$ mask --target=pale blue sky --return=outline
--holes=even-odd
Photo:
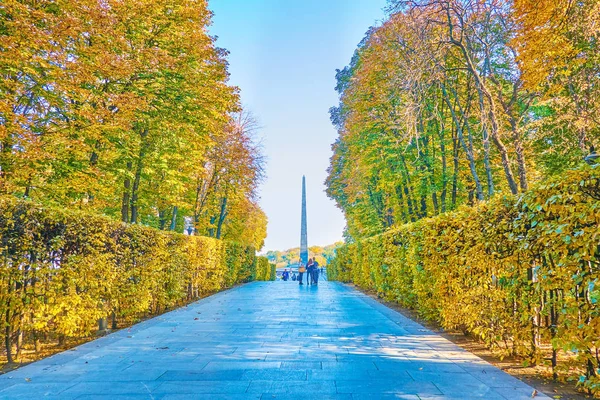
[[[241,88],[243,104],[255,114],[261,126],[265,153],[268,159],[267,180],[261,189],[261,205],[269,218],[268,235],[264,250],[282,250],[299,246],[300,238],[301,184],[302,175],[306,175],[307,182],[308,236],[309,245],[326,245],[342,239],[342,233],[345,223],[342,213],[326,195],[324,181],[336,132],[329,120],[328,108],[337,104],[337,95],[335,91],[335,69],[347,65],[357,45],[369,27],[383,20],[386,0],[209,0],[209,6],[215,13],[211,34],[219,37],[217,44],[229,50],[231,83]]]

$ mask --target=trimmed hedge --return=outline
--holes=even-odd
[[[459,329],[477,336],[491,348],[503,354],[523,355],[532,362],[552,364],[554,374],[578,379],[581,385],[593,392],[600,393],[599,365],[600,329],[600,167],[587,167],[570,171],[559,179],[547,182],[520,196],[496,198],[480,205],[398,227],[384,234],[341,247],[329,268],[329,278],[354,283],[363,288],[376,291],[379,296],[417,310],[422,317],[439,322],[445,329]],[[566,353],[568,361],[558,363],[558,352]]]
[[[98,319],[108,317],[116,328],[116,322],[128,324],[147,314],[157,314],[167,309],[205,296],[236,284],[253,280],[257,274],[257,262],[254,248],[206,237],[188,236],[141,226],[124,224],[101,216],[93,216],[80,212],[44,208],[31,202],[3,196],[0,200],[0,247],[2,258],[0,265],[0,316],[3,328],[0,334],[10,350],[17,341],[21,347],[23,341],[34,341],[37,349],[41,337],[81,337],[96,332]]]
[[[271,281],[275,281],[276,279],[276,264],[272,263],[269,264],[270,268],[270,275],[269,280]]]
[[[257,257],[257,274],[255,280],[260,281],[272,281],[276,280],[276,268],[275,264],[270,264],[268,258],[264,257]]]

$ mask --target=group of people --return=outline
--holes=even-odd
[[[284,269],[284,271],[282,274],[282,279],[283,281],[287,281],[290,279],[290,273],[292,272],[291,269],[288,273],[287,269]],[[297,277],[295,272],[293,272],[293,275],[291,276],[291,280],[296,281]]]
[[[306,281],[307,285],[317,285],[319,278],[319,274],[323,272],[323,267],[319,268],[319,264],[314,258],[310,258],[306,266],[300,262],[298,269],[298,275],[291,270],[284,269],[282,276],[282,281],[288,281],[290,278],[294,281],[298,280],[299,285],[303,285],[303,278],[306,273]]]
[[[319,278],[319,264],[314,258],[310,258],[306,266],[304,266],[301,262],[298,269],[299,273],[298,282],[299,280],[299,285],[303,285],[303,274],[306,273],[306,277],[307,285],[317,285]]]

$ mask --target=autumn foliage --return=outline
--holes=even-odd
[[[214,38],[207,33],[212,18],[206,0],[155,0],[129,1],[65,0],[51,1],[7,0],[0,5],[0,193],[33,199],[44,204],[101,213],[126,222],[148,225],[164,230],[183,230],[185,216],[192,220],[192,230],[201,235],[224,238],[260,248],[266,235],[266,216],[257,204],[257,186],[262,178],[263,159],[253,136],[252,120],[239,104],[239,89],[228,84],[227,51],[216,47]],[[240,220],[247,218],[249,222],[246,226]]]
[[[266,216],[258,205],[257,187],[263,178],[264,160],[256,140],[257,121],[240,106],[239,89],[228,84],[227,51],[216,46],[208,31],[212,16],[206,0],[150,0],[132,1],[63,0],[53,1],[7,0],[0,3],[0,195],[0,222],[2,262],[0,266],[0,323],[9,361],[15,347],[18,352],[31,341],[37,349],[46,338],[82,337],[96,331],[98,319],[107,318],[117,327],[242,282],[273,277],[266,259],[256,259],[255,250],[262,247],[266,233]],[[176,235],[185,228],[192,236]]]
[[[600,393],[600,385],[598,352],[600,348],[600,291],[598,287],[600,259],[600,169],[596,167],[567,171],[564,176],[541,184],[523,195],[499,197],[475,207],[463,207],[453,212],[397,227],[385,233],[347,245],[337,250],[337,256],[329,268],[329,278],[355,283],[363,288],[376,291],[380,296],[417,310],[422,317],[439,322],[444,328],[461,330],[473,334],[499,353],[521,355],[532,363],[550,363],[556,376],[575,378],[584,387]]]
[[[269,262],[268,258],[264,257],[257,257],[256,275],[255,279],[259,281],[274,281],[276,278],[276,265]]]
[[[328,194],[346,214],[348,239],[359,239],[383,232],[391,227],[453,210],[464,204],[472,205],[493,198],[496,194],[523,193],[534,183],[581,164],[593,145],[600,148],[599,93],[600,38],[598,1],[522,0],[462,1],[458,0],[390,0],[390,17],[381,25],[370,29],[358,47],[350,63],[336,74],[340,104],[331,110],[332,120],[340,135],[335,143],[327,180]]]
[[[599,224],[600,185],[597,153],[600,146],[600,57],[600,3],[596,0],[502,0],[480,1],[444,0],[389,0],[389,18],[367,32],[347,67],[336,72],[339,105],[331,109],[331,119],[338,131],[326,182],[327,192],[347,217],[346,245],[338,251],[329,275],[377,291],[380,295],[416,309],[423,317],[440,322],[444,327],[471,332],[500,353],[521,355],[531,362],[551,364],[555,375],[573,378],[590,391],[600,394],[600,318],[598,306]]]
[[[0,265],[0,314],[2,318],[2,336],[11,356],[16,348],[17,353],[26,345],[34,343],[37,349],[44,338],[86,337],[97,332],[99,319],[108,318],[110,327],[127,325],[145,316],[156,314],[239,283],[272,278],[267,258],[257,258],[253,247],[206,237],[190,236],[114,221],[106,217],[94,216],[81,212],[40,207],[33,202],[18,200],[12,197],[1,197],[0,202],[0,226],[2,261]]]

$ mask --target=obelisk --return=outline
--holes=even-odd
[[[301,223],[301,233],[300,256],[300,262],[306,265],[308,262],[308,257],[307,234],[307,224],[306,201],[306,197],[305,178],[303,175],[302,182],[302,200]]]

